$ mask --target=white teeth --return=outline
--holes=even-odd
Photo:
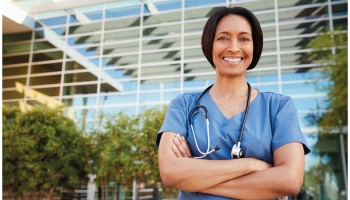
[[[224,58],[224,60],[227,60],[232,62],[236,62],[241,61],[241,58],[229,59],[231,58]]]

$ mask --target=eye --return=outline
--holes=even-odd
[[[240,40],[245,41],[249,41],[249,39],[245,37],[244,37]]]
[[[218,40],[228,40],[228,38],[223,36],[221,37],[219,37]]]

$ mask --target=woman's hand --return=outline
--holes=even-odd
[[[174,144],[175,144],[172,148],[173,151],[177,157],[188,157],[192,156],[192,154],[189,147],[187,142],[184,137],[179,135],[180,134],[176,134],[176,135],[173,140]]]

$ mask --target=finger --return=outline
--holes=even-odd
[[[177,157],[182,157],[182,155],[181,154],[175,144],[172,148],[173,151]]]
[[[174,142],[177,148],[183,157],[187,157],[187,155],[184,148],[183,147],[180,142],[178,138],[176,136],[174,139]]]
[[[285,199],[284,195],[282,198],[281,196],[281,200],[285,200]]]
[[[180,140],[182,145],[184,148],[188,156],[192,156],[189,146],[186,140],[183,136],[179,137],[182,139]]]

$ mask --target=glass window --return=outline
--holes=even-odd
[[[3,37],[3,43],[17,42],[22,41],[31,40],[32,35],[32,31],[28,31],[30,32],[17,33],[5,34],[1,37]]]
[[[316,61],[314,61],[310,58],[309,53],[295,53],[293,54],[282,54],[281,57],[281,65],[284,66],[291,66],[296,65],[307,64],[316,63]]]
[[[306,95],[321,94],[323,93],[322,88],[328,85],[329,83],[325,81],[322,81],[318,82],[301,83],[287,84],[282,84],[282,88],[283,94],[288,95]]]
[[[126,16],[135,15],[140,14],[141,10],[141,6],[139,5],[135,6],[131,6],[118,8],[108,9],[106,11],[106,15],[105,17],[106,19],[111,18]]]
[[[106,33],[104,36],[104,42],[106,43],[116,41],[136,39],[139,39],[140,35],[140,31],[139,29],[135,29],[133,30],[121,31],[109,33]]]
[[[33,56],[32,61],[34,62],[43,61],[54,60],[63,59],[63,52],[61,51],[54,51],[52,52],[39,53],[33,54]]]
[[[100,89],[100,93],[110,93],[121,92],[125,92],[136,91],[137,89],[137,81],[131,81],[115,82],[111,82],[113,81],[106,83],[101,83]]]
[[[104,45],[103,48],[103,55],[113,54],[124,53],[134,52],[138,53],[139,49],[139,42],[130,42],[126,43],[117,44],[109,45]]]
[[[122,112],[129,116],[137,115],[136,114],[136,106],[127,106],[129,107],[124,106],[122,107],[110,107],[100,108],[99,111],[99,115],[101,115],[103,113],[104,116],[111,116],[115,115],[120,112]]]
[[[270,92],[279,93],[279,86],[277,85],[259,85],[261,86],[256,86],[256,90],[257,89],[263,92]]]
[[[98,69],[99,67],[99,60],[98,58],[96,59],[83,59],[79,60],[71,61],[66,62],[65,69],[66,70],[73,70],[88,69],[92,70],[94,69]]]
[[[2,102],[2,105],[4,105],[10,108],[13,107],[18,107],[23,108],[24,104],[24,103],[23,99],[22,101],[16,101],[6,102]]]
[[[211,72],[215,71],[208,61],[203,61],[199,62],[192,62],[184,63],[184,72],[185,74],[192,73]]]
[[[151,93],[141,93],[140,96],[139,102],[140,104],[151,103],[161,103],[164,101],[161,98],[160,92],[155,92]]]
[[[278,7],[280,8],[296,6],[311,4],[316,4],[320,3],[327,2],[327,0],[305,0],[301,1],[297,0],[290,0],[286,1],[279,1],[278,3]]]
[[[282,69],[281,73],[281,77],[282,81],[286,81],[303,80],[307,80],[318,79],[322,78],[323,73],[321,68],[315,67],[307,67],[309,68],[305,68],[287,69]]]
[[[175,25],[165,26],[155,27],[147,28],[143,29],[143,37],[152,37],[168,35],[179,34],[181,33],[181,24],[177,24]]]
[[[40,39],[45,38],[47,39],[61,37],[65,35],[66,31],[66,27],[63,27],[51,29],[45,26],[43,30],[39,30],[35,31],[35,39]]]
[[[325,30],[329,28],[329,21],[328,20],[324,21],[320,21],[301,23],[285,25],[280,25],[279,28],[279,35],[281,36],[300,35],[305,34],[318,33]]]
[[[275,22],[275,12],[270,12],[272,13],[256,14],[255,14],[257,18],[260,23],[260,24],[273,23]]]
[[[29,61],[29,55],[21,55],[17,56],[5,57],[3,56],[2,64],[5,65],[15,64],[24,63],[28,63]]]
[[[274,1],[272,0],[264,0],[262,1],[257,1],[245,2],[235,1],[235,2],[230,4],[230,7],[242,7],[246,8],[251,11],[259,11],[263,10],[274,9]]]
[[[30,50],[31,43],[25,43],[23,44],[11,45],[3,46],[3,54],[17,53],[20,52],[29,52]]]
[[[24,91],[25,93],[24,89],[18,89],[14,91],[3,91],[2,94],[2,98],[3,100],[16,99],[23,99],[24,97]]]
[[[100,106],[105,105],[117,105],[124,104],[137,103],[137,94],[122,94],[120,95],[116,95],[110,96],[112,95],[106,96],[100,96],[99,104]]]
[[[71,49],[67,49],[66,52],[66,57],[69,58],[80,58],[87,57],[98,56],[100,53],[100,46],[92,46],[88,47],[79,48]]]
[[[274,82],[278,82],[278,71],[276,70],[269,70],[265,71],[265,70],[263,71],[247,71],[246,74],[246,78],[247,82],[252,83],[257,83]]]
[[[87,6],[79,7],[68,9],[68,11],[72,13],[79,12],[84,12],[94,10],[102,10],[103,8],[103,4],[94,4],[96,5],[91,5]]]
[[[72,37],[68,38],[68,46],[76,46],[80,45],[95,44],[100,43],[101,39],[101,35],[99,34],[95,35],[82,36]]]
[[[171,64],[167,65],[159,65],[143,67],[141,69],[141,77],[147,77],[160,76],[169,75],[180,74],[181,70],[181,65],[179,64]]]
[[[276,41],[274,40],[272,41],[264,41],[263,44],[263,51],[261,52],[265,53],[272,52],[277,52],[276,45]]]
[[[347,30],[348,20],[348,18],[345,18],[341,19],[337,19],[333,20],[333,25],[335,29],[340,28],[343,30]]]
[[[57,87],[43,88],[39,88],[33,89],[29,88],[27,93],[27,97],[30,98],[45,98],[49,97],[58,96],[60,95],[60,88],[59,86]],[[59,101],[57,100],[52,101],[53,104],[59,105]],[[54,102],[56,103],[53,103]]]
[[[144,25],[157,24],[163,23],[165,22],[169,23],[170,22],[181,21],[181,10],[180,12],[176,12],[160,14],[155,14],[155,13],[151,15],[144,16],[143,20]]]
[[[70,23],[78,23],[76,22],[85,23],[90,23],[91,21],[98,20],[102,19],[103,14],[101,9],[101,11],[86,12],[86,13],[77,12],[74,14],[70,16]]]
[[[97,98],[95,97],[80,97],[78,98],[72,98],[62,99],[62,104],[70,107],[74,107],[91,106],[95,106],[96,104]]]
[[[102,25],[101,21],[100,23],[99,21],[98,23],[86,24],[71,26],[69,28],[69,32],[70,36],[71,34],[88,33],[94,32],[101,31]]]
[[[327,109],[327,107],[328,103],[327,98],[323,97],[324,98],[318,98],[314,97],[312,98],[295,98],[294,97],[293,102],[295,106],[298,111],[311,110],[322,110]]]
[[[225,0],[185,0],[185,6],[186,8],[189,7],[201,6],[206,5],[220,3],[224,3],[227,1]]]
[[[346,3],[342,4],[340,4],[332,5],[332,12],[333,16],[348,15],[348,4]]]
[[[180,94],[180,91],[170,91],[168,92],[162,92],[163,97],[163,101],[169,101],[173,100],[176,96]]]
[[[49,76],[32,77],[30,77],[30,80],[29,85],[32,86],[38,85],[55,84],[59,84],[61,81],[61,75],[51,75]]]
[[[27,106],[29,105],[33,107],[37,105],[42,105],[40,106],[44,105],[48,107],[55,108],[57,106],[59,106],[59,100],[57,99],[39,99],[37,100],[27,100]],[[27,108],[28,110],[28,107]]]
[[[175,37],[177,38],[172,38],[158,39],[143,41],[142,48],[143,51],[150,50],[161,49],[172,48],[181,47],[181,38],[179,37]]]
[[[91,81],[97,81],[98,77],[98,71],[93,71],[90,73],[91,72],[75,73],[65,74],[64,77],[64,83],[84,82]]]
[[[207,21],[206,20],[204,21],[195,22],[185,23],[184,26],[184,31],[185,33],[196,32],[202,32]],[[201,38],[201,35],[198,35],[199,38]]]
[[[138,64],[138,54],[134,55],[120,56],[107,57],[103,58],[102,61],[102,67],[108,67],[123,66],[127,65]]]
[[[196,35],[192,36],[185,36],[184,39],[184,46],[186,47],[188,46],[201,45],[201,35]]]
[[[44,25],[49,26],[62,25],[67,23],[67,16],[60,16],[62,17],[58,17],[43,19],[38,20],[44,24]],[[36,27],[36,28],[41,27],[41,26],[37,24]]]
[[[296,50],[305,49],[309,42],[316,38],[317,37],[298,37],[300,38],[288,39],[284,40],[280,40],[280,50],[283,51]]]
[[[28,79],[24,78],[18,78],[16,79],[6,79],[2,81],[2,84],[3,88],[19,87],[22,87],[26,85],[26,80]]]
[[[144,7],[144,13],[150,13],[158,11],[163,11],[175,9],[181,9],[182,7],[182,0],[174,0],[170,1],[166,1],[153,3],[151,2],[147,2]]]
[[[131,27],[140,26],[140,17],[124,19],[119,19],[110,21],[106,21],[105,24],[105,30],[110,30],[115,29],[126,28]]]
[[[277,55],[270,55],[268,56],[261,56],[256,67],[257,68],[273,67],[277,67]]]
[[[34,42],[34,46],[33,50],[37,50],[52,49],[63,47],[64,47],[64,39],[60,39],[62,40],[54,40],[39,42]]]
[[[72,119],[77,120],[91,120],[95,119],[96,109],[67,109],[69,110],[65,110],[65,116],[66,116]]]
[[[183,86],[184,88],[197,87],[207,87],[215,82],[215,74],[212,74],[214,75],[196,76],[184,77],[184,82]]]
[[[211,7],[188,10],[185,10],[185,20],[194,19],[208,18],[209,17],[213,14],[218,10],[225,7],[226,6],[220,6],[216,7]],[[200,2],[206,2],[205,0],[203,1]],[[215,3],[214,1],[213,3]],[[187,5],[186,7],[188,7]],[[225,0],[224,1],[225,3]]]
[[[28,70],[28,67],[26,66],[20,66],[22,67],[10,68],[4,68],[2,69],[2,73],[3,77],[5,76],[9,76],[20,75],[27,74]]]
[[[184,52],[184,59],[186,60],[197,59],[201,59],[205,58],[204,53],[203,55],[202,49],[185,49]]]
[[[262,26],[261,29],[262,27],[263,36],[264,40],[265,38],[269,38],[276,37],[276,30],[275,26],[271,26],[267,27]]]
[[[166,79],[155,79],[141,80],[140,86],[140,90],[142,91],[147,90],[158,90],[169,89],[180,88],[180,78],[168,78]]]
[[[174,51],[169,51],[165,52],[153,53],[143,54],[142,57],[142,63],[150,63],[161,62],[174,61],[181,60],[181,50],[178,50]]]
[[[279,14],[279,21],[293,20],[300,19],[312,19],[314,18],[325,17],[327,13],[328,15],[328,6],[324,5],[323,6],[308,8],[299,8],[291,10],[283,11],[279,11],[278,16]]]
[[[72,95],[89,94],[93,94],[97,93],[97,84],[86,84],[84,85],[66,86],[63,87],[63,95]]]
[[[136,67],[134,68],[116,69],[107,70],[103,70],[101,74],[101,80],[105,81],[109,80],[118,79],[120,79],[137,78],[138,74],[138,68]]]

